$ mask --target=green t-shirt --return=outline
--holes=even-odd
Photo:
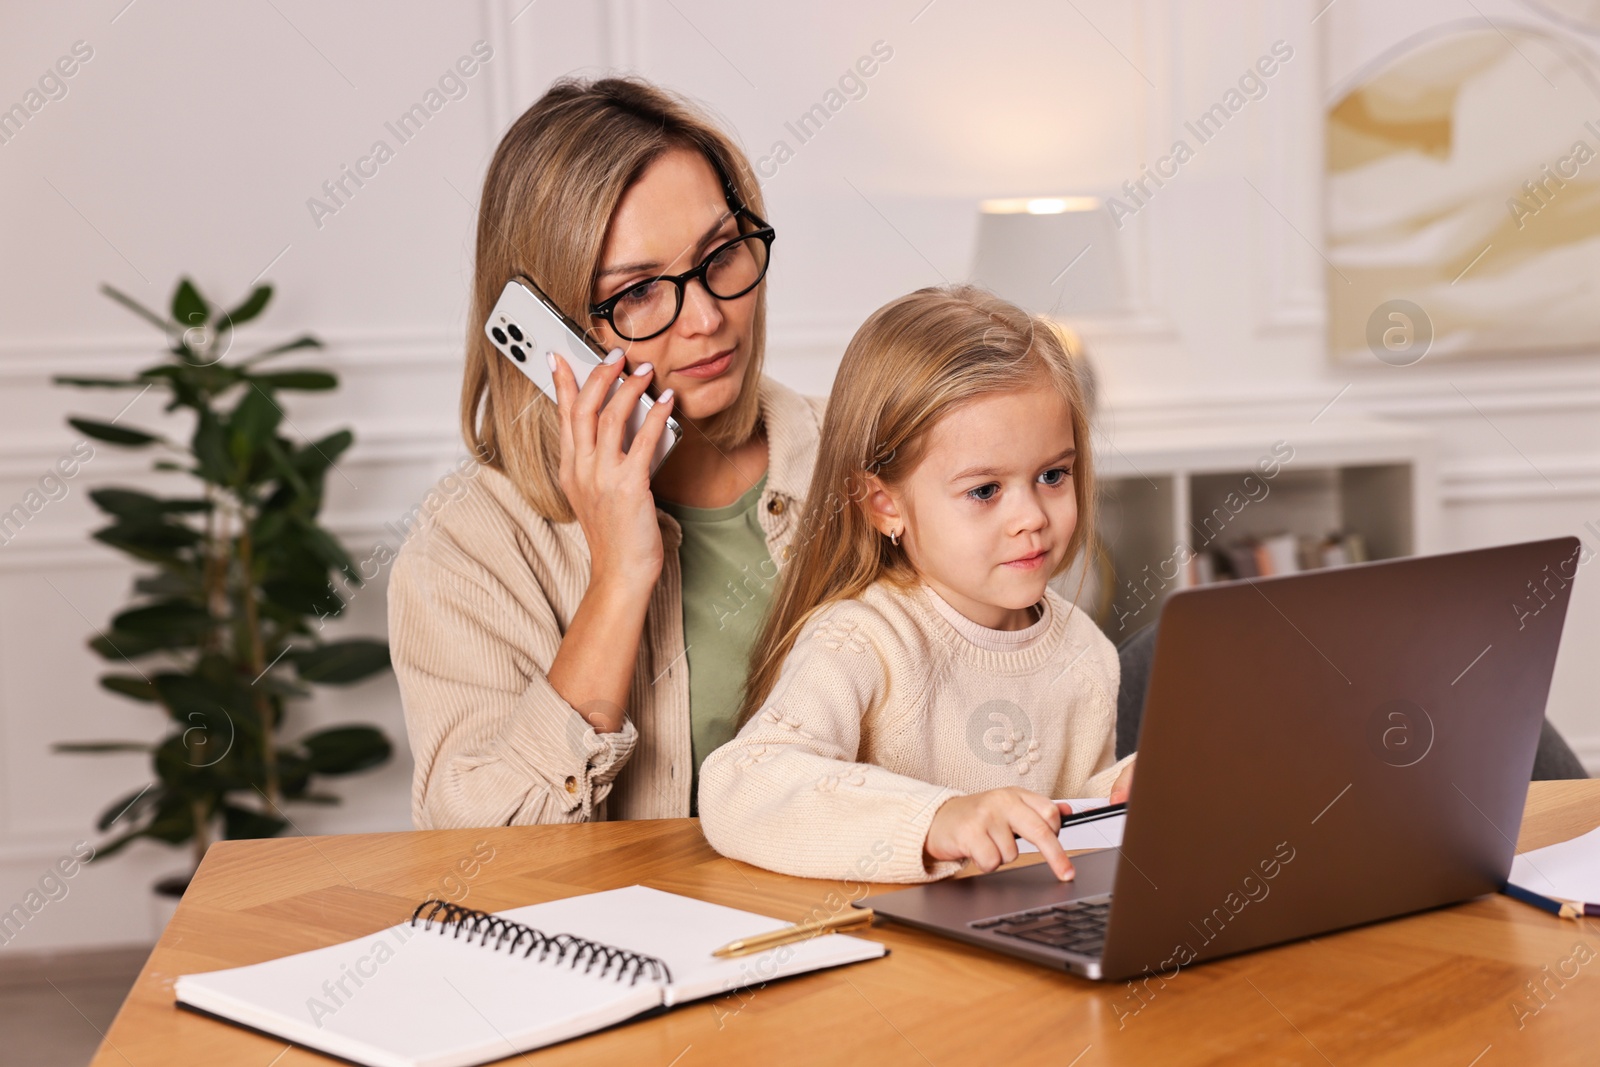
[[[682,579],[683,620],[690,696],[692,747],[691,815],[697,814],[698,766],[712,751],[734,737],[740,697],[747,676],[748,658],[776,585],[777,569],[770,557],[758,518],[758,503],[767,480],[765,475],[733,503],[719,508],[696,508],[658,500],[658,505],[681,524],[683,536],[679,551]]]

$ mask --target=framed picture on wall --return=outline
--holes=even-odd
[[[1600,346],[1600,4],[1591,0],[1484,0],[1479,14],[1450,0],[1420,0],[1399,6],[1385,0],[1342,0],[1320,17],[1326,49],[1325,201],[1329,351],[1336,362],[1380,361],[1402,367],[1424,358],[1513,357]]]

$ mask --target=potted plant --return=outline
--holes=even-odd
[[[389,668],[387,643],[363,639],[328,641],[321,638],[322,623],[346,607],[330,576],[341,570],[353,587],[362,581],[341,544],[318,522],[326,476],[354,440],[348,429],[299,443],[279,430],[287,421],[280,399],[285,392],[334,390],[336,376],[318,369],[267,370],[268,360],[322,344],[309,334],[229,361],[234,330],[262,314],[273,292],[264,284],[226,313],[213,308],[188,279],[181,280],[164,317],[107,285],[101,291],[166,334],[167,358],[127,378],[57,377],[57,384],[99,389],[159,391],[167,411],[188,414],[187,441],[128,426],[73,417],[67,421],[80,433],[113,446],[157,451],[154,470],[187,474],[197,483],[189,494],[165,497],[130,488],[99,488],[89,495],[111,521],[93,537],[151,567],[134,581],[134,601],[88,644],[117,668],[99,679],[105,689],[159,709],[171,727],[157,742],[119,741],[58,744],[56,751],[82,753],[145,751],[152,755],[154,782],[106,807],[97,828],[112,835],[94,856],[103,860],[140,837],[191,847],[196,866],[213,839],[272,837],[291,825],[285,803],[337,804],[338,797],[320,790],[320,779],[363,771],[386,762],[393,749],[384,733],[368,725],[340,725],[286,741],[284,716],[291,701],[310,695],[312,684],[350,684]],[[180,896],[193,871],[158,883],[158,892]]]

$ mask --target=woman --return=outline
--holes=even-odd
[[[751,165],[730,138],[682,100],[637,79],[562,80],[521,116],[500,142],[482,194],[462,402],[463,433],[482,463],[467,487],[426,519],[398,556],[389,592],[390,637],[415,763],[412,819],[423,829],[691,815],[698,763],[733,734],[747,657],[811,478],[824,400],[806,398],[763,375],[765,276],[772,236]],[[481,328],[508,277],[527,275],[612,355],[579,390],[564,365],[555,374],[560,404],[552,402],[487,342]],[[659,402],[627,454],[621,448],[621,424],[648,387]],[[669,413],[683,426],[683,438],[652,478],[646,463]]]

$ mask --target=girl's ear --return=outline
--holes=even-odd
[[[903,530],[904,525],[898,501],[894,493],[876,477],[870,475],[865,478],[866,490],[862,503],[870,521],[880,532],[886,535]]]

